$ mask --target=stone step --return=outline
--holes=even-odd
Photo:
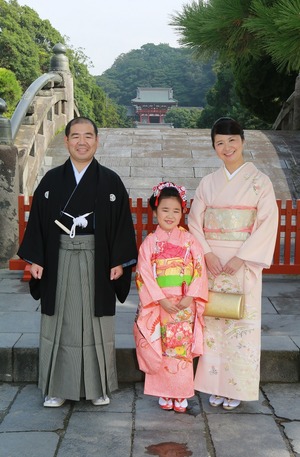
[[[300,284],[299,277],[293,276],[265,275],[263,281],[262,304],[262,342],[261,365],[261,382],[300,382]],[[5,270],[0,270],[0,382],[37,382],[38,372],[38,354],[40,315],[39,303],[33,300],[28,292],[28,283],[21,281],[21,272]],[[134,382],[143,380],[143,375],[138,368],[132,331],[135,314],[138,303],[138,295],[134,283],[125,304],[117,304],[116,323],[116,343],[118,375],[120,382]]]
[[[282,347],[282,341],[281,337],[274,337],[270,347],[267,349],[263,347],[261,355],[261,383],[280,382],[284,383],[300,381],[300,359],[299,350],[296,346]],[[32,382],[36,383],[38,379],[38,346],[17,344],[14,348],[1,346],[0,351],[0,382],[5,382],[24,383]],[[116,338],[117,344],[116,352],[118,376],[119,382],[138,382],[144,380],[144,374],[139,370],[134,347],[118,347],[118,338]],[[266,347],[271,344],[267,340]]]

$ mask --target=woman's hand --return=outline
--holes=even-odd
[[[207,252],[209,253],[205,254],[205,258],[206,264],[208,269],[214,277],[215,277],[222,273],[223,269],[220,259],[213,253],[211,252]]]
[[[229,260],[224,266],[223,268],[223,272],[228,274],[230,275],[234,275],[241,267],[244,263],[245,262],[241,259],[235,256]]]

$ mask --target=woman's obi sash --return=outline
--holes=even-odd
[[[204,221],[204,231],[206,239],[215,240],[244,241],[249,237],[252,231],[254,223],[256,219],[257,211],[255,207],[241,206],[231,206],[229,207],[207,207],[205,212]]]

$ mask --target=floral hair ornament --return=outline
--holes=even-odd
[[[186,188],[183,186],[179,186],[175,184],[172,182],[162,182],[158,184],[159,185],[153,187],[153,194],[156,198],[155,203],[156,208],[158,205],[158,200],[163,189],[166,188],[175,188],[178,192],[182,202],[182,208],[186,209],[187,199],[186,192]]]

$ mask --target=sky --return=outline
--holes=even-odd
[[[190,0],[61,0],[18,0],[19,5],[27,5],[36,11],[41,19],[48,19],[53,27],[63,36],[69,38],[69,44],[75,49],[81,48],[84,53],[93,63],[93,67],[89,67],[89,72],[94,75],[100,75],[107,69],[111,67],[117,57],[134,49],[138,49],[143,45],[149,43],[159,44],[166,43],[173,47],[178,47],[179,36],[174,27],[168,25],[171,20],[171,15],[182,11],[184,4],[189,4]]]

